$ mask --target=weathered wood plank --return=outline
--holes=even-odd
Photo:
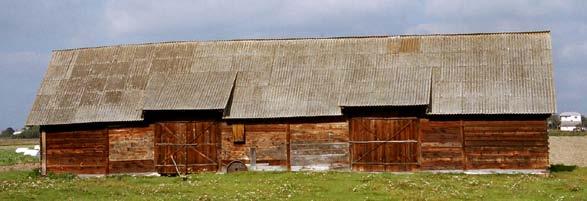
[[[108,137],[106,129],[97,130],[60,132],[51,132],[46,134],[46,161],[47,171],[52,172],[66,172],[80,174],[107,174],[108,154]]]

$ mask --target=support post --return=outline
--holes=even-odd
[[[255,169],[256,171],[256,146],[255,148],[254,146],[250,148],[250,169],[254,171]]]
[[[286,144],[287,156],[286,155],[287,160],[286,164],[287,166],[287,170],[290,171],[291,171],[291,139],[290,124],[287,124],[286,140]]]
[[[46,149],[46,132],[42,130],[40,139],[41,149],[41,175],[46,176],[47,174],[47,166]]]

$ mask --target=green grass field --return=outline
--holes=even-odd
[[[587,136],[587,131],[576,131],[570,132],[566,131],[554,130],[548,130],[548,135],[551,136]]]
[[[555,172],[548,176],[532,175],[477,175],[420,173],[410,174],[395,174],[385,173],[377,174],[338,172],[264,173],[216,174],[211,173],[190,175],[186,182],[178,177],[148,177],[114,176],[102,178],[76,178],[70,175],[63,175],[40,177],[29,171],[0,173],[0,200],[444,200],[587,200],[587,168],[579,168],[569,172]]]
[[[0,149],[0,166],[4,166],[17,164],[22,163],[30,163],[39,162],[39,159],[35,157],[29,156],[25,156],[21,153],[15,153],[15,149],[8,150],[4,149]]]

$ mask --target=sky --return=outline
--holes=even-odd
[[[493,0],[489,1],[455,0],[300,0],[293,1],[277,0],[209,0],[205,1],[195,0],[110,0],[98,1],[66,0],[43,1],[23,0],[0,0],[0,129],[8,127],[19,128],[23,127],[46,69],[52,50],[72,48],[134,43],[186,40],[302,37],[318,37],[364,35],[386,35],[448,33],[529,31],[550,30],[552,36],[554,69],[558,112],[573,111],[587,114],[587,105],[585,101],[587,52],[587,1],[523,0]]]

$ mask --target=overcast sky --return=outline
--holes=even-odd
[[[587,114],[586,91],[587,31],[587,1],[523,0],[501,0],[481,1],[459,0],[450,1],[434,0],[387,0],[360,1],[342,0],[248,1],[244,0],[226,1],[219,0],[201,1],[160,1],[138,0],[85,1],[61,0],[50,1],[2,0],[0,6],[0,129],[11,127],[19,128],[23,126],[47,66],[51,50],[56,49],[177,40],[196,40],[250,38],[346,36],[351,35],[383,35],[445,33],[522,31],[551,30],[553,47],[558,112],[575,111]]]

